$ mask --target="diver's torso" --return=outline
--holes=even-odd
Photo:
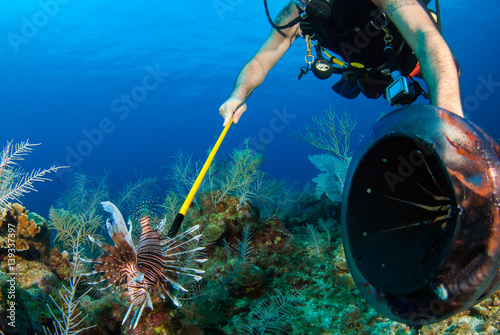
[[[384,49],[386,45],[384,40],[385,32],[376,28],[374,24],[378,27],[384,23],[384,16],[380,9],[369,0],[334,0],[330,17],[325,20],[309,18],[307,20],[315,34],[314,38],[323,47],[332,51],[342,57],[343,61],[361,63],[368,68],[381,69],[386,67],[387,60],[384,53]],[[388,28],[393,38],[392,45],[396,52],[397,58],[405,61],[398,62],[403,68],[403,72],[409,73],[415,66],[414,60],[408,64],[408,59],[413,53],[395,26],[388,19]]]

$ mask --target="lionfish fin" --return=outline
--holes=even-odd
[[[204,259],[195,259],[194,261],[198,263],[202,264],[208,261],[208,258]]]
[[[107,289],[113,285],[114,284],[108,284],[107,286],[100,288],[98,288],[96,289],[100,291],[103,292]],[[111,291],[114,292],[114,291],[115,290]]]
[[[171,295],[169,291],[167,290],[165,290],[165,292],[176,307],[181,307],[181,304],[175,296]]]
[[[174,244],[178,241],[183,239],[187,236],[192,234],[195,231],[199,229],[200,225],[195,225],[179,235],[174,238],[168,238],[162,241],[161,240],[161,245],[168,249],[170,245]],[[175,247],[178,247],[190,242],[194,240],[199,240],[200,238],[203,234],[199,234],[190,238],[188,240],[183,243],[179,245],[176,244]]]
[[[146,302],[147,300],[147,304],[150,309],[153,310],[153,305],[150,295],[146,290],[145,293],[147,298]]]
[[[129,218],[127,222],[129,228],[128,231],[127,239],[125,240],[130,240],[131,244],[132,242],[131,246],[134,247],[132,239],[132,229],[133,227],[132,222]]]
[[[171,281],[172,284],[175,289],[180,290],[184,292],[188,292],[188,290],[184,288],[184,287],[179,284],[175,282]]]
[[[112,203],[107,201],[101,203],[104,210],[112,215],[113,219],[111,223],[107,219],[106,224],[108,232],[111,238],[116,234],[121,235],[124,239],[130,246],[134,247],[131,235],[132,231],[131,230],[131,226],[129,223],[130,229],[127,229],[125,222],[121,213],[117,207]]]
[[[94,261],[90,259],[84,258],[79,257],[79,259],[81,262],[88,263],[94,263]]]
[[[183,238],[185,236],[189,235],[194,231],[198,230],[200,226],[199,224],[197,225],[196,225],[190,228],[178,236],[181,238]]]
[[[153,310],[153,306],[151,298],[148,292],[145,292],[146,296],[146,300],[140,307],[138,306],[135,312],[130,324],[129,329],[135,329],[139,321],[146,306],[150,307],[152,311]],[[122,320],[122,325],[124,324],[134,304],[131,304],[123,321]]]
[[[128,317],[129,316],[132,309],[134,305],[132,302],[121,324],[123,326],[125,323]]]
[[[102,273],[105,271],[91,271],[93,272],[85,273],[81,274],[81,276],[87,276],[96,275],[100,273]]]
[[[144,274],[142,272],[138,271],[137,270],[137,274],[132,278],[132,283],[135,285],[137,285],[137,283],[142,283],[144,278]]]
[[[177,253],[171,254],[168,255],[170,256],[180,256],[180,255],[192,253],[203,250],[206,248],[204,247],[200,247],[189,250],[183,251]]]
[[[205,273],[205,270],[200,269],[188,268],[180,267],[176,267],[174,268],[184,271],[182,272],[188,271],[192,271],[196,273],[201,274]]]
[[[103,244],[103,243],[95,239],[91,236],[89,234],[88,238],[91,242],[95,244],[101,248],[102,248]]]
[[[96,285],[101,283],[107,280],[106,278],[96,281],[86,283],[89,285]]]
[[[184,275],[193,277],[193,279],[194,279],[198,282],[202,280],[203,278],[203,277],[196,275],[185,273]]]
[[[145,301],[141,306],[137,308],[133,318],[129,327],[129,329],[135,329],[139,321],[143,311],[145,307],[147,302]],[[135,319],[135,323],[134,321]]]
[[[163,234],[161,233],[165,230],[166,222],[166,216],[156,225],[156,229],[155,229],[159,234]]]

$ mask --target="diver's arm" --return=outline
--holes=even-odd
[[[420,63],[422,72],[430,93],[432,104],[450,111],[458,115],[463,117],[458,76],[458,72],[451,51],[424,9],[417,0],[372,0],[373,3],[382,8],[399,30],[409,45],[414,51]]]
[[[298,35],[298,24],[290,28],[284,29],[279,32],[273,29],[268,37],[261,46],[255,55],[241,69],[229,98],[219,108],[220,113],[224,118],[224,126],[227,125],[232,117],[234,123],[237,123],[242,114],[246,109],[246,100],[255,88],[262,84],[267,74],[285,53]],[[298,11],[292,0],[288,5],[282,9],[275,20],[278,25],[286,24],[299,15]]]

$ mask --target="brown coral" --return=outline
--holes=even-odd
[[[31,213],[24,207],[20,204],[16,203],[11,203],[2,210],[0,221],[0,249],[14,248],[18,251],[27,251],[31,259],[39,257],[39,253],[43,254],[48,253],[48,247],[50,242],[46,227],[44,225],[44,219],[37,214]],[[43,228],[45,234],[39,234]],[[36,249],[37,252],[33,253]]]
[[[7,223],[16,223],[16,230],[17,234],[26,237],[33,237],[40,232],[40,229],[34,220],[29,220],[28,216],[28,212],[21,204],[15,203],[10,205],[4,209],[2,217],[0,220],[0,228],[3,224],[3,222]]]
[[[20,251],[28,250],[29,249],[29,245],[26,240],[20,239],[15,239],[15,250]],[[0,236],[0,248],[9,249],[13,244],[9,238],[5,239],[4,238]]]

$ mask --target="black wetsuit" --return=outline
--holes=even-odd
[[[387,58],[384,53],[385,44],[384,40],[385,32],[374,27],[372,20],[379,28],[385,20],[381,10],[369,0],[334,0],[330,17],[324,20],[311,17],[306,18],[306,21],[301,23],[301,35],[308,34],[323,47],[335,53],[348,63],[355,62],[363,64],[368,70],[365,76],[373,81],[361,80],[360,86],[369,84],[375,80],[381,82],[380,87],[373,90],[374,96],[369,92],[371,88],[361,89],[366,96],[375,98],[382,94],[381,88],[392,81],[391,77],[383,74],[380,70],[389,69]],[[387,27],[393,38],[391,45],[395,52],[396,60],[404,76],[408,76],[417,64],[417,59],[413,52],[395,26],[388,18]],[[427,3],[431,0],[423,2]]]

